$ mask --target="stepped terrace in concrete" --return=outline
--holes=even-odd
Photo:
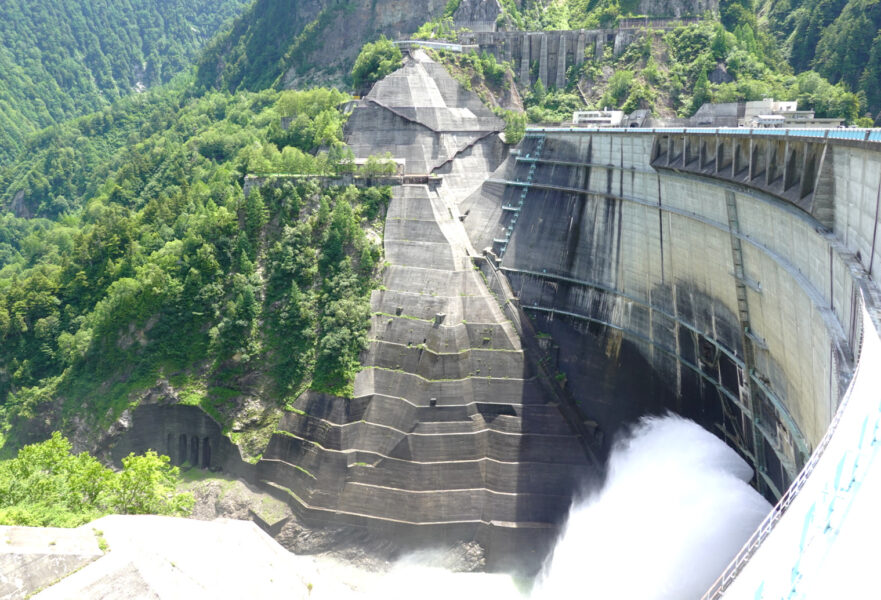
[[[474,252],[460,219],[457,202],[471,194],[503,157],[498,134],[504,125],[425,54],[419,52],[400,70],[378,83],[349,119],[350,143],[358,154],[388,151],[407,160],[407,172],[444,172],[442,184],[397,186],[387,213],[384,240],[387,263],[382,289],[373,292],[371,339],[356,380],[354,400],[306,393],[284,418],[258,466],[260,479],[291,492],[304,518],[360,525],[423,541],[479,539],[489,551],[490,561],[500,564],[524,547],[524,557],[535,562],[540,548],[549,543],[576,490],[594,470],[582,440],[541,385],[523,352],[519,335],[473,263]]]

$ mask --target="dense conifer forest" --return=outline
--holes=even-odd
[[[72,0],[61,2],[38,2],[27,0],[4,0],[0,5],[0,163],[8,162],[20,149],[29,133],[64,120],[95,111],[126,95],[169,81],[174,75],[189,68],[199,49],[246,6],[247,0],[194,1],[154,0],[139,2],[128,0]]]
[[[269,414],[307,387],[345,395],[350,392],[358,354],[366,342],[368,293],[374,281],[381,248],[366,235],[388,198],[387,189],[321,188],[314,181],[281,179],[243,197],[244,174],[287,173],[333,175],[354,170],[349,153],[340,140],[344,116],[338,108],[347,96],[335,90],[214,93],[188,98],[170,87],[124,102],[118,119],[89,130],[100,114],[55,127],[41,141],[46,160],[37,167],[47,187],[43,196],[21,187],[34,215],[27,219],[8,212],[0,220],[0,413],[7,433],[37,414],[52,412],[54,428],[79,414],[107,425],[144,390],[165,376],[181,391],[181,401],[198,404],[228,427],[239,414],[234,397],[246,394],[266,397]],[[77,141],[84,136],[81,127],[89,131],[91,153],[83,157]],[[280,118],[288,116],[297,127],[283,131]],[[56,194],[64,191],[70,199],[59,205]]]

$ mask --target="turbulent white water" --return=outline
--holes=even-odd
[[[534,599],[570,597],[593,599],[687,600],[701,597],[772,507],[748,484],[753,470],[728,446],[693,422],[674,416],[644,418],[626,439],[619,442],[611,454],[606,483],[601,490],[573,507],[563,532],[532,593]]]
[[[564,531],[530,595],[533,600],[565,599],[592,600],[698,600],[772,507],[748,485],[753,470],[728,446],[693,422],[674,416],[644,418],[612,451],[605,486],[573,506]],[[431,552],[402,559],[388,574],[369,573],[350,567],[323,568],[311,597],[315,599],[353,597],[390,600],[418,598],[451,600],[494,600],[526,598],[510,576],[473,573],[452,573],[432,566]],[[323,585],[330,579],[334,586]]]

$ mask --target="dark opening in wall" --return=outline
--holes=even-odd
[[[211,451],[210,438],[204,437],[202,443],[202,458],[201,467],[205,469],[209,469],[211,465]]]
[[[699,336],[700,355],[701,363],[705,370],[709,367],[714,367],[717,363],[719,352],[717,346],[703,336]]]
[[[502,405],[483,403],[477,403],[477,410],[486,421],[492,421],[498,416],[502,415],[511,416],[516,416],[516,412],[512,405]]]
[[[724,388],[736,396],[739,394],[738,383],[738,376],[737,365],[726,355],[720,355],[719,366],[721,381]]]
[[[243,462],[237,449],[223,434],[218,424],[198,407],[177,405],[144,405],[133,411],[131,428],[114,440],[108,449],[115,466],[121,466],[121,460],[131,453],[141,454],[151,449],[169,456],[173,465],[178,466],[184,465],[221,471],[250,479],[253,473],[252,466]]]
[[[197,467],[199,466],[199,438],[196,436],[192,436],[190,444],[190,459],[189,461],[192,466]]]

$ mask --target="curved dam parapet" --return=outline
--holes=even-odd
[[[803,466],[813,466],[829,443],[857,365],[865,372],[878,366],[860,364],[865,334],[877,335],[878,208],[881,195],[881,147],[868,131],[751,132],[747,130],[595,130],[530,128],[521,146],[460,208],[469,215],[464,223],[475,246],[484,249],[509,281],[521,308],[554,342],[553,356],[581,410],[606,432],[644,412],[671,410],[692,418],[725,439],[756,468],[755,486],[771,501],[779,500],[794,481],[798,484],[784,497],[787,507],[804,482]],[[864,427],[874,432],[878,409],[876,398]],[[622,374],[642,380],[642,387],[621,385]]]

